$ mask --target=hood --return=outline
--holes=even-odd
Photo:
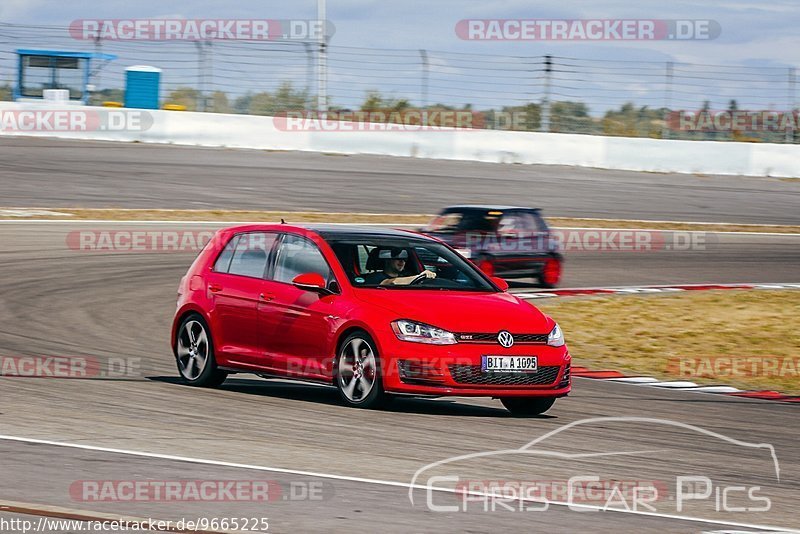
[[[506,330],[516,334],[527,333],[548,333],[553,329],[554,322],[531,304],[508,293],[478,293],[449,291],[392,289],[382,290],[362,288],[355,293],[358,299],[369,304],[380,307],[396,315],[395,319],[406,319],[426,323],[452,332],[491,333]]]

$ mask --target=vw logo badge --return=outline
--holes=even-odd
[[[503,330],[498,333],[497,339],[499,344],[504,347],[508,348],[512,347],[514,343],[514,339],[511,333],[507,331]]]

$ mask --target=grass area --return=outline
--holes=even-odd
[[[28,217],[13,215],[4,211],[33,211],[44,210],[56,213],[52,215],[37,215],[29,218],[46,219],[71,219],[134,220],[219,221],[278,222],[283,217],[287,222],[394,223],[402,225],[425,226],[434,216],[430,214],[395,214],[373,213],[317,212],[235,210],[182,210],[160,209],[126,209],[112,208],[102,209],[80,208],[0,208],[0,220],[5,219],[21,220]],[[795,233],[800,234],[800,226],[776,225],[694,223],[666,222],[648,222],[619,219],[600,219],[547,217],[548,223],[555,228],[574,228],[653,229],[658,230],[752,232]]]
[[[800,377],[797,365],[800,361],[800,329],[796,323],[800,313],[800,291],[765,290],[761,291],[714,291],[664,295],[597,297],[535,302],[537,306],[554,318],[563,328],[575,365],[598,369],[613,369],[667,379],[683,379],[705,384],[728,384],[744,389],[765,389],[800,395]],[[708,358],[738,358],[774,357],[787,359],[775,370],[756,369],[757,376],[742,376],[746,370],[731,374],[724,359],[717,361],[722,364],[721,373],[716,374]],[[679,367],[670,368],[670,362],[683,358],[696,358],[685,370],[691,370],[689,376],[682,376]],[[752,369],[752,363],[742,363],[741,369]]]
[[[786,225],[733,224],[701,223],[664,222],[654,221],[633,221],[621,219],[595,219],[547,217],[548,224],[555,227],[568,228],[585,227],[623,229],[645,229],[691,231],[724,232],[757,232],[780,233],[800,233],[800,226]]]

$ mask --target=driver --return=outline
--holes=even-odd
[[[369,284],[375,284],[383,286],[392,285],[409,285],[416,280],[421,279],[431,279],[436,277],[435,273],[429,270],[425,270],[416,275],[401,277],[400,274],[404,271],[408,257],[408,251],[403,249],[393,248],[388,251],[381,251],[381,258],[386,252],[389,257],[385,258],[385,263],[384,270],[380,272],[372,273],[366,276],[366,282]]]

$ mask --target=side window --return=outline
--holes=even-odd
[[[227,273],[231,262],[236,244],[238,241],[240,236],[237,235],[231,238],[215,262],[213,270],[222,273]]]
[[[263,278],[266,270],[269,254],[277,237],[276,234],[268,233],[250,233],[239,235],[228,273],[233,274],[259,278]]]
[[[279,248],[273,279],[280,282],[290,283],[297,275],[307,273],[319,273],[326,281],[330,280],[331,272],[327,263],[317,246],[303,237],[292,234],[286,234]]]
[[[369,265],[369,260],[370,252],[376,248],[375,246],[363,245],[358,245],[357,247],[358,261],[359,273],[364,274],[371,271],[370,267],[376,267],[373,265]]]
[[[535,231],[545,232],[548,231],[548,227],[543,217],[537,212],[525,213],[531,220],[532,228]]]

